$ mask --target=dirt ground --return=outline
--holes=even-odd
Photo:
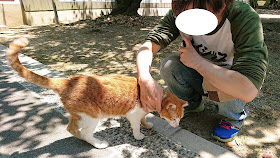
[[[69,75],[78,74],[94,74],[98,75],[115,73],[133,76],[137,77],[136,68],[136,54],[138,49],[143,42],[147,34],[158,21],[162,17],[135,17],[120,16],[116,17],[105,17],[94,20],[87,20],[69,24],[54,25],[46,26],[23,26],[15,28],[11,28],[10,31],[0,34],[0,43],[6,46],[15,38],[21,37],[25,37],[29,39],[31,43],[21,52],[59,71],[61,71]],[[266,79],[259,96],[253,101],[246,105],[251,115],[246,120],[237,137],[231,144],[233,147],[228,146],[211,138],[212,131],[218,123],[221,118],[215,112],[215,104],[211,102],[206,98],[205,101],[206,108],[203,112],[186,115],[181,121],[180,126],[214,143],[230,150],[243,157],[260,157],[265,153],[271,153],[275,158],[280,156],[280,88],[279,84],[280,72],[280,67],[279,63],[280,55],[280,51],[279,47],[280,41],[280,19],[263,19],[263,23],[265,40],[269,50],[269,66]],[[159,74],[159,66],[162,59],[173,53],[178,53],[178,49],[180,44],[179,38],[165,49],[161,51],[155,56],[152,68],[152,75],[165,89],[166,87]],[[280,14],[280,12],[274,10],[272,14]]]

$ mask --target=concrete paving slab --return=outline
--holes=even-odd
[[[209,158],[236,158],[241,157],[221,147],[202,138],[184,129],[183,129],[172,135],[171,139],[176,141],[183,145],[185,147],[197,153],[202,157]]]
[[[202,157],[209,158],[223,158],[221,157],[230,158],[238,158],[239,156],[233,153],[228,150],[221,147],[198,136],[184,129],[179,128],[175,128],[171,129],[172,127],[164,120],[152,114],[148,114],[146,117],[148,121],[152,122],[155,126],[153,128],[157,131],[168,137],[176,142],[180,143],[182,145],[188,149],[197,153]]]
[[[150,113],[151,114],[146,115],[146,117],[147,121],[151,122],[156,126],[152,127],[157,131],[168,137],[172,136],[174,134],[178,131],[181,130],[181,127],[177,126],[179,127],[174,128],[167,123],[166,121],[161,118],[154,115]]]

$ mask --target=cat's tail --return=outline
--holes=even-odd
[[[62,86],[61,83],[63,83],[62,80],[67,80],[66,78],[62,78],[54,79],[42,76],[35,73],[29,70],[25,67],[23,66],[19,60],[18,55],[22,48],[26,46],[28,44],[28,40],[25,38],[21,38],[14,40],[9,46],[9,47],[6,52],[6,55],[12,68],[16,71],[17,71],[20,76],[33,83],[43,87],[49,88],[53,90],[58,92]]]

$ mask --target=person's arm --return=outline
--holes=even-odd
[[[149,33],[145,40],[146,41],[140,48],[137,55],[137,65],[138,77],[140,88],[140,97],[143,108],[147,113],[148,111],[147,107],[151,110],[156,110],[161,113],[161,105],[163,90],[159,83],[153,79],[150,73],[150,69],[153,57],[153,54],[164,48],[168,45],[179,36],[179,31],[175,25],[175,20],[171,10],[160,20],[159,24],[154,27]]]
[[[160,46],[160,49],[164,49],[166,47],[180,35],[179,31],[175,24],[175,18],[174,18],[172,10],[170,10],[160,21],[158,25],[157,25],[150,31],[145,40],[146,41],[150,41]]]
[[[179,50],[181,54],[181,62],[187,66],[192,68],[199,72],[204,78],[205,79],[215,87],[221,91],[245,102],[249,102],[253,100],[256,96],[258,94],[258,90],[255,86],[247,77],[236,71],[227,69],[214,64],[208,61],[199,55],[193,47],[189,39],[185,38],[182,39],[187,43],[187,47],[181,47]]]
[[[136,60],[138,75],[138,80],[140,87],[140,98],[142,105],[143,109],[148,113],[150,111],[146,108],[148,108],[151,110],[157,110],[159,113],[161,110],[161,104],[163,92],[163,90],[157,81],[155,81],[152,77],[150,73],[150,69],[153,57],[153,53],[154,54],[160,50],[160,46],[152,42],[145,42],[140,48],[137,55],[137,62]]]
[[[235,2],[235,4],[231,10],[229,14],[228,18],[231,24],[232,41],[233,41],[235,50],[233,63],[230,69],[238,72],[247,77],[255,86],[259,91],[261,88],[266,74],[268,63],[268,51],[264,40],[262,24],[258,14],[248,5],[243,3]]]

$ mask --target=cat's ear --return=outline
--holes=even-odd
[[[188,106],[188,102],[183,100],[181,100],[181,104],[183,107]]]
[[[171,103],[169,103],[166,107],[166,109],[175,109],[176,107],[176,105]]]

